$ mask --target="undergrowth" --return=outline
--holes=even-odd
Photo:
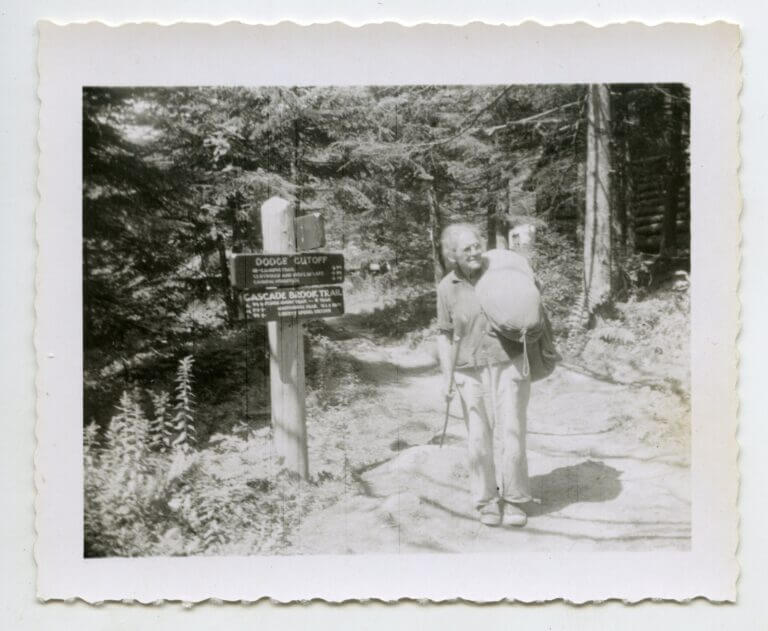
[[[216,554],[278,553],[285,546],[288,536],[312,502],[312,494],[306,492],[307,483],[296,480],[284,472],[271,458],[269,429],[258,435],[246,430],[244,435],[213,435],[206,449],[198,449],[193,431],[195,411],[192,378],[192,356],[181,359],[178,369],[174,405],[171,410],[169,393],[124,392],[109,424],[103,432],[93,423],[86,427],[84,434],[84,499],[85,553],[87,557]]]
[[[690,390],[690,301],[687,289],[677,290],[661,290],[643,299],[632,297],[625,302],[616,303],[611,313],[597,320],[594,328],[585,332],[586,343],[579,359],[584,364],[593,370],[610,375],[622,381],[653,380],[668,384],[669,389],[676,390],[683,396]]]

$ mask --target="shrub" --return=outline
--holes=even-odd
[[[86,556],[109,554],[124,556],[143,552],[153,539],[147,524],[157,506],[157,457],[149,449],[148,422],[134,394],[123,393],[115,415],[109,424],[103,444],[99,445],[96,425],[92,424],[85,429],[84,452],[85,531]]]
[[[182,346],[160,352],[150,352],[110,362],[86,358],[84,393],[84,426],[94,421],[104,430],[123,391],[137,387],[157,393],[167,391],[171,393],[167,411],[171,420],[175,414],[175,396],[180,356],[193,355],[195,436],[199,445],[204,443],[211,434],[227,430],[240,419],[246,418],[252,422],[263,419],[262,408],[268,406],[269,395],[267,327],[256,326],[242,327],[224,330],[212,335],[195,337]],[[152,420],[154,416],[151,394],[142,394],[142,400]]]
[[[115,412],[102,437],[96,424],[90,424],[84,430],[84,531],[86,556],[124,556],[274,553],[287,546],[289,534],[310,507],[311,497],[305,492],[307,483],[293,479],[272,460],[262,441],[272,439],[268,434],[248,432],[243,437],[214,435],[207,449],[197,449],[189,428],[194,420],[194,395],[192,383],[192,356],[187,356],[179,362],[173,415],[170,409],[170,394],[150,392],[152,417],[146,415],[139,390],[122,393]]]
[[[634,297],[625,302],[616,302],[611,318],[599,318],[594,329],[585,332],[586,343],[580,359],[593,370],[625,380],[656,380],[682,392],[688,392],[690,385],[690,322],[689,295],[687,290],[661,290],[641,300]]]
[[[620,285],[619,298],[642,297],[647,293],[652,277],[652,272],[654,261],[654,257],[642,253],[634,252],[630,252],[619,258],[618,265],[620,272]]]

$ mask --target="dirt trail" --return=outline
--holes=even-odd
[[[310,454],[319,469],[343,452],[345,475],[344,492],[335,504],[310,514],[292,536],[291,553],[493,552],[504,546],[525,545],[527,550],[617,549],[686,549],[690,544],[688,413],[683,403],[670,394],[596,379],[567,368],[559,368],[551,378],[533,385],[529,414],[529,460],[533,491],[539,503],[531,505],[526,528],[487,528],[478,523],[469,499],[466,463],[466,436],[457,401],[453,403],[444,447],[437,447],[444,413],[439,396],[440,379],[434,356],[428,347],[417,350],[375,342],[347,316],[329,322],[345,350],[356,359],[364,378],[375,385],[376,394],[367,405],[354,409],[348,419],[334,428],[310,428]]]

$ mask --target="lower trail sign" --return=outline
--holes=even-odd
[[[247,320],[265,322],[278,320],[282,318],[295,317],[300,320],[322,318],[344,314],[343,293],[342,287],[336,286],[316,286],[291,289],[271,289],[264,291],[242,293],[243,301],[242,307]]]

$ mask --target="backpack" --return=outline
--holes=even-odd
[[[535,382],[551,375],[554,371],[558,363],[562,361],[562,357],[558,352],[554,340],[554,334],[545,310],[543,308],[542,313],[544,321],[540,338],[534,343],[526,348],[531,381]]]
[[[523,344],[523,376],[529,376],[530,368],[528,346],[539,341],[544,331],[546,318],[539,289],[535,281],[533,270],[525,257],[515,252],[504,249],[494,249],[485,253],[486,268],[475,286],[475,291],[481,307],[491,326],[497,333],[510,340]]]

